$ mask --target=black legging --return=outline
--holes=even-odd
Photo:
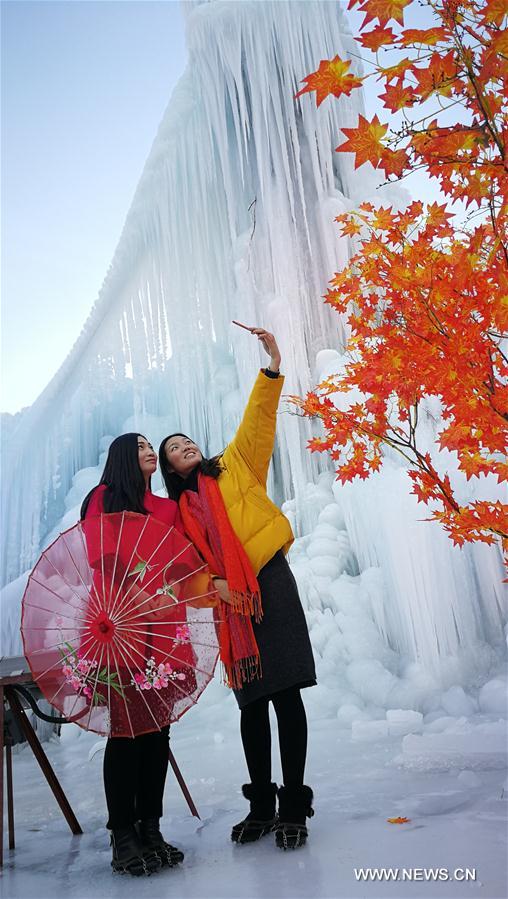
[[[241,709],[241,735],[250,777],[252,784],[271,783],[271,738],[269,714],[269,701],[273,703],[278,722],[279,742],[284,786],[301,786],[304,781],[304,774],[307,746],[307,723],[305,711],[299,687],[292,687],[287,689],[253,701]]]
[[[110,738],[107,742],[104,758],[104,783],[109,817],[107,828],[120,829],[140,820],[162,817],[162,801],[168,764],[169,725],[160,731],[146,734],[133,738]]]

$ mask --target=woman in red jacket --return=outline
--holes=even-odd
[[[183,853],[165,841],[160,831],[159,822],[162,815],[162,800],[168,764],[169,725],[159,731],[144,733],[134,738],[110,737],[107,742],[104,759],[104,782],[109,817],[107,827],[111,830],[112,866],[115,871],[126,871],[134,875],[149,874],[165,865],[172,866],[184,860]],[[104,471],[99,484],[86,496],[81,509],[81,519],[100,514],[128,511],[155,516],[158,520],[183,532],[177,502],[156,496],[150,492],[151,477],[157,468],[157,457],[150,443],[143,436],[136,433],[128,433],[117,438],[111,443]]]

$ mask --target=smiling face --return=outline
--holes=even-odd
[[[157,469],[157,456],[152,446],[142,435],[138,435],[138,459],[140,468],[147,482]]]
[[[183,435],[176,435],[169,438],[166,442],[164,448],[164,452],[170,468],[170,470],[185,478],[191,473],[202,460],[202,455],[196,444],[189,438]]]

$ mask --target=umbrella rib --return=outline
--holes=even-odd
[[[110,643],[106,644],[107,658],[108,680],[107,686],[108,690],[108,708],[109,726],[108,728],[110,736],[111,732],[111,695],[110,672],[110,651],[109,644]]]
[[[182,619],[174,619],[172,618],[168,620],[157,621],[157,624],[171,625],[178,624],[197,624],[212,625],[215,623],[215,619],[208,618],[204,620],[200,618],[196,619],[191,619],[187,617]],[[115,625],[115,628],[119,630],[130,630],[129,623],[125,624],[121,624]],[[152,626],[152,622],[148,622],[146,626]],[[219,619],[220,621],[224,619]]]
[[[129,568],[131,564],[138,547],[141,539],[148,524],[149,516],[147,516],[132,552],[130,559],[125,569],[125,572],[116,594],[111,612],[111,616],[113,614],[119,597],[125,581],[128,575]]]
[[[85,583],[72,555],[65,538],[65,534],[61,534],[62,540],[66,548],[73,565],[83,586],[86,590],[88,595],[90,596],[90,587]],[[100,604],[95,606],[95,603],[92,607],[92,611],[97,613],[101,611]],[[92,588],[93,586],[93,578],[92,580]]]
[[[94,687],[92,693],[92,697],[90,697],[90,710],[88,716],[86,727],[89,728],[92,712],[94,708],[93,697],[96,692],[99,675],[102,664],[102,661],[104,653],[104,643],[101,647],[101,652],[100,659],[97,666],[97,672]]]
[[[104,545],[103,524],[104,524],[103,520],[103,516],[101,513],[100,520],[100,534],[101,556],[101,566],[102,582],[101,586],[104,591],[104,583],[105,579],[104,568]]]
[[[172,653],[166,653],[163,657],[163,661],[168,658],[172,658],[177,660],[180,664],[193,669],[193,670],[198,671],[202,673],[208,677],[211,677],[210,672],[206,671],[202,669],[196,665],[187,665],[181,661],[178,657]]]
[[[31,603],[26,603],[25,606],[26,608],[33,609],[39,611],[45,611],[52,615],[56,614],[63,618],[66,618],[74,622],[79,621],[87,622],[90,619],[80,616],[75,616],[67,615],[63,612],[59,612],[55,613],[55,609],[49,609],[45,607]],[[43,584],[39,585],[37,581],[34,582],[45,589],[49,589]],[[50,589],[49,592],[54,593]],[[76,607],[71,606],[72,609]],[[57,597],[60,599],[62,597]]]
[[[121,540],[125,518],[125,511],[123,511],[121,518],[120,531],[118,536],[113,571],[111,581],[109,594],[108,609],[108,614],[111,607],[113,587],[113,583],[114,584],[118,560],[119,548]]]
[[[208,568],[207,563],[205,563],[198,568],[192,570],[185,575],[178,579],[173,582],[168,586],[173,587],[179,584],[188,578],[193,576]]]
[[[100,597],[94,583],[94,571],[91,566],[89,561],[88,554],[85,537],[83,533],[83,523],[79,522],[78,530],[82,542],[84,553],[89,572],[90,581],[98,602],[100,603]]]
[[[65,716],[71,718],[72,718],[78,700],[84,698],[81,694],[83,689],[84,689],[84,685],[82,685],[77,693],[74,703],[70,711],[70,714]],[[100,646],[98,643],[97,646],[96,651],[92,662],[96,660],[96,659]],[[62,688],[64,685],[62,683]]]
[[[137,593],[133,595],[125,608],[121,606],[121,614],[115,618],[115,622],[120,622],[126,619],[131,620],[130,613],[133,608],[139,609],[144,605],[162,594],[157,592],[152,593],[136,605],[135,599],[142,593],[146,593],[146,589],[160,574],[156,574],[149,583],[138,589]],[[176,599],[172,604],[165,607],[167,608],[188,602],[189,600],[211,595],[216,595],[217,591],[214,590],[204,594],[200,594],[185,600]],[[201,568],[197,569],[168,585],[171,588],[187,578],[196,574],[208,567],[205,563]],[[159,608],[165,608],[160,605]]]
[[[58,695],[66,684],[66,681],[64,681],[53,695],[48,701],[50,704],[54,704],[54,700]],[[38,677],[43,677],[50,671],[63,661],[60,659],[57,664],[57,661]],[[65,656],[65,659],[69,659],[71,654],[67,653]],[[75,706],[75,702],[71,711],[71,715],[72,717],[72,712]],[[73,656],[75,651],[73,649]]]
[[[30,654],[31,657],[37,654],[46,653],[50,650],[59,648],[62,644],[62,641],[34,650]],[[93,635],[89,635],[89,637],[85,638],[86,640],[93,639]],[[53,666],[52,664],[47,670],[49,671]]]
[[[135,682],[133,673],[129,665],[121,644],[119,640],[116,644],[116,647],[121,654],[131,677],[131,681]],[[154,715],[147,701],[143,694],[143,691],[140,690],[136,692],[140,693],[144,701],[146,706],[152,717],[159,731],[162,730]],[[129,653],[130,657],[134,662],[134,659],[131,653]],[[124,645],[129,645],[124,639]]]
[[[171,681],[180,691],[186,698],[189,694],[186,693],[184,689],[179,686],[175,679]],[[156,691],[158,696],[163,702],[166,707],[172,715],[172,711],[173,711],[165,701],[158,691]],[[199,670],[202,673],[206,674],[208,678],[212,676],[208,673],[210,672],[205,672],[199,669],[194,666],[186,666],[191,667],[195,670]],[[144,699],[144,691],[140,690],[139,691]],[[129,646],[130,644],[124,638],[124,642]],[[164,658],[168,658],[167,654]],[[160,729],[160,725],[157,725],[159,728]],[[146,704],[146,699],[145,702]]]
[[[140,591],[139,589],[137,593],[132,594],[126,606],[125,601],[133,587],[136,586],[137,578],[134,578],[123,597],[122,611],[125,612],[135,603],[136,597]],[[171,527],[162,538],[158,545],[153,551],[146,563],[147,568],[149,565],[151,560],[167,538],[175,528]],[[160,576],[160,572],[157,572],[143,587],[144,590]],[[185,552],[188,547],[187,546],[165,566],[164,570]],[[141,581],[137,588],[141,588]]]
[[[69,652],[65,653],[62,653],[60,658],[56,661],[51,664],[45,671],[38,675],[38,678],[42,678],[50,671],[54,668],[65,659],[69,658],[71,654]],[[58,643],[56,643],[38,650],[34,650],[30,655],[31,657],[35,655],[43,652],[47,652],[48,650],[55,649],[61,646],[61,641]],[[92,634],[90,636],[84,639],[87,641],[92,639]]]
[[[135,628],[130,628],[129,632],[141,635],[145,635],[149,636],[158,637],[164,639],[170,640],[174,643],[176,643],[176,638],[171,637],[166,634],[154,632],[150,630],[142,630]],[[210,648],[215,648],[216,644],[211,644],[205,643],[192,639],[183,643],[175,645],[193,645],[202,646]]]
[[[167,569],[182,555],[193,545],[189,542],[168,562],[164,565],[162,573],[164,574]],[[174,530],[173,525],[163,539],[155,549],[147,562],[147,566],[151,560],[169,534]],[[160,576],[161,572],[157,572],[143,587],[143,591],[146,592],[146,588],[148,587]],[[201,568],[195,569],[189,574],[184,576],[185,577],[179,580],[182,580],[189,576],[197,573],[207,567],[206,562]],[[122,609],[122,611],[127,611],[135,600],[140,591],[132,596],[129,602],[128,608]],[[135,579],[124,596],[124,600],[134,585],[137,579]],[[150,596],[149,599],[153,599],[156,593]],[[181,581],[174,581],[175,585]]]
[[[68,582],[66,578],[58,568],[55,565],[51,559],[47,554],[44,558],[50,563],[56,573],[63,581],[66,585],[76,597],[81,604],[84,601],[82,597],[80,597],[73,587],[73,585]],[[89,592],[87,587],[87,593]]]
[[[132,601],[142,592],[146,593],[145,586],[142,591],[141,588],[131,599],[127,607],[121,609],[121,615],[116,617],[114,621],[123,621],[126,617],[131,621],[130,614],[134,604]],[[206,596],[216,596],[217,590],[209,590],[208,593],[199,593],[194,596],[190,596],[184,599],[175,599],[172,603],[173,606],[181,605],[195,599],[200,599]],[[156,592],[150,594],[147,598],[142,600],[136,607],[138,609],[150,602],[158,596],[162,596],[164,594]],[[191,575],[197,574],[208,566],[204,565],[191,572]],[[190,575],[186,575],[168,586],[172,587],[184,580]],[[146,588],[150,585],[146,583]],[[159,606],[160,609],[165,607]],[[170,608],[168,605],[165,608]]]
[[[135,621],[137,618],[146,616],[154,613],[157,614],[161,611],[167,609],[173,609],[180,605],[185,605],[197,599],[203,598],[216,595],[216,591],[210,591],[207,593],[201,594],[181,600],[177,600],[169,604],[164,605],[160,604],[156,610],[146,610],[142,612],[139,612],[143,605],[152,600],[159,594],[154,594],[144,601],[139,603],[137,607],[138,615],[124,615],[113,620],[116,626],[121,626],[126,619],[129,622]]]
[[[65,630],[75,630],[74,628],[66,627],[40,627],[32,626],[28,625],[23,627],[23,629],[26,633],[26,631],[59,631],[61,632]]]
[[[82,608],[73,604],[70,600],[67,600],[55,591],[45,584],[37,580],[32,574],[30,577],[30,582],[35,584],[41,587],[56,597],[60,602],[64,603],[68,602],[68,604],[72,609],[76,609],[78,611],[82,611]],[[30,607],[32,604],[28,602],[24,603]],[[86,601],[84,599],[80,599],[80,602],[84,603]],[[36,605],[32,607],[38,608]]]
[[[134,730],[128,708],[128,703],[125,694],[124,690],[124,686],[126,687],[121,679],[119,670],[118,661],[116,661],[116,671],[121,691],[121,697],[124,703],[127,718],[131,733],[131,737],[134,738],[135,736]],[[118,640],[114,640],[115,646],[121,653],[121,648],[118,644]],[[110,704],[110,732],[111,730],[111,711],[112,707]]]

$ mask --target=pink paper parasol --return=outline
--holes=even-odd
[[[36,683],[52,706],[85,729],[110,736],[134,736],[161,728],[178,718],[195,703],[213,675],[218,653],[214,601],[216,595],[206,566],[191,543],[176,530],[152,517],[126,511],[89,517],[60,535],[42,554],[30,576],[22,602],[22,634],[25,654]]]

